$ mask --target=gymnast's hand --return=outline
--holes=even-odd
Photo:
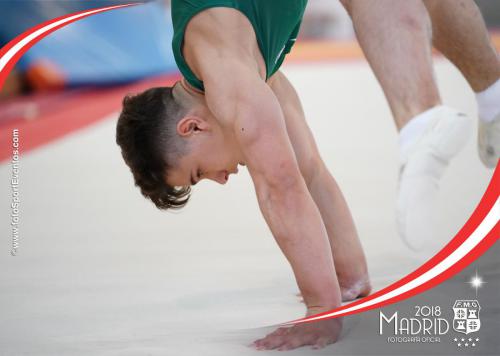
[[[329,344],[336,342],[342,328],[342,320],[339,318],[333,319],[323,320],[306,323],[298,324],[291,327],[281,327],[261,339],[254,341],[252,346],[260,350],[268,350],[272,349],[285,350],[289,350],[308,345],[312,345],[312,349],[319,349],[324,347]],[[325,311],[327,310],[318,311],[316,310],[313,312],[308,311],[307,316]]]

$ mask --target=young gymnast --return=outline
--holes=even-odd
[[[191,186],[205,177],[224,184],[232,173],[237,173],[237,164],[247,164],[254,183],[261,210],[276,240],[290,262],[310,314],[337,306],[341,299],[348,300],[368,294],[370,287],[365,259],[347,206],[337,185],[321,160],[294,89],[279,69],[284,57],[293,46],[307,1],[249,1],[227,0],[196,1],[174,0],[172,6],[175,33],[173,43],[174,55],[184,78],[172,88],[155,88],[124,100],[124,108],[117,127],[117,141],[141,191],[160,208],[181,208],[187,201]],[[500,81],[500,61],[490,42],[479,11],[472,1],[430,0],[385,0],[372,3],[360,0],[341,0],[352,17],[359,41],[387,97],[400,133],[401,169],[397,216],[400,235],[412,248],[419,249],[434,237],[431,225],[439,181],[449,161],[463,146],[470,130],[470,121],[464,114],[442,105],[432,71],[430,41],[457,65],[477,93],[479,112],[478,150],[485,166],[495,167],[500,153]],[[332,321],[328,324],[305,325],[277,331],[256,343],[263,348],[292,348],[306,344],[321,346],[335,340],[341,323]]]
[[[238,171],[238,165],[246,165],[253,181],[260,209],[276,241],[290,263],[309,315],[327,311],[339,306],[341,301],[367,295],[371,290],[365,258],[350,212],[338,186],[321,158],[312,135],[306,123],[299,99],[293,87],[279,68],[295,41],[307,0],[246,1],[242,0],[173,0],[172,7],[174,29],[173,48],[175,57],[183,78],[172,87],[152,88],[138,95],[125,98],[117,127],[117,142],[141,192],[161,209],[179,208],[187,203],[191,187],[203,179],[210,179],[223,184]],[[334,319],[279,329],[254,343],[256,347],[267,349],[291,349],[305,345],[322,347],[337,340],[342,320]]]

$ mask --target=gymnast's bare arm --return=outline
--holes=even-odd
[[[302,176],[288,136],[282,111],[277,98],[262,77],[261,61],[255,60],[255,37],[249,24],[243,21],[239,23],[241,14],[235,11],[221,11],[194,18],[186,33],[187,45],[184,54],[188,53],[187,60],[193,70],[204,83],[207,105],[221,125],[232,130],[254,183],[260,209],[276,241],[290,263],[310,314],[339,306],[341,301],[340,291],[326,230],[317,207],[312,199]],[[341,328],[340,321],[333,321],[327,325],[321,324],[296,326],[281,340],[281,344],[264,345],[260,347],[289,349],[308,344],[324,343],[326,338],[335,341]]]
[[[220,73],[238,73],[234,80],[204,80],[208,106],[225,125],[231,125],[254,183],[260,208],[278,244],[290,263],[310,314],[331,309],[340,305],[340,293],[326,230],[317,207],[311,197],[300,171],[287,133],[281,108],[276,98],[267,84],[259,77],[255,71],[240,63],[227,60],[221,62]],[[281,336],[284,344],[290,342],[290,348],[300,346],[309,339],[299,333],[295,336]],[[312,327],[300,325],[299,330]]]

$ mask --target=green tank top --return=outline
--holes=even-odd
[[[200,90],[204,89],[203,82],[196,77],[187,64],[182,54],[182,49],[185,30],[188,23],[195,15],[206,9],[216,7],[227,7],[236,9],[246,16],[254,28],[258,44],[266,66],[266,80],[278,70],[282,63],[286,54],[290,52],[298,33],[307,2],[307,0],[173,0],[171,9],[174,32],[172,44],[174,56],[179,69],[185,78],[191,85]]]

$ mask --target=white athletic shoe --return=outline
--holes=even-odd
[[[482,162],[486,167],[491,168],[495,168],[497,164],[500,157],[500,113],[490,122],[485,122],[479,118],[478,123],[478,150],[479,156]]]
[[[436,203],[439,190],[439,182],[449,162],[465,145],[472,129],[472,120],[464,114],[448,107],[442,106],[435,109],[433,115],[430,119],[424,132],[417,138],[401,153],[400,160],[399,190],[397,204],[397,222],[399,233],[404,242],[413,250],[418,251],[435,244],[436,208]]]

